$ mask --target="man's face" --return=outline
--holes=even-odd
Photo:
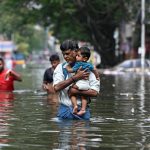
[[[69,63],[75,62],[76,60],[76,51],[74,50],[67,50],[63,52],[62,52],[64,59]]]
[[[0,62],[0,72],[2,72],[4,68],[4,64],[1,60]]]
[[[59,60],[53,60],[55,61],[51,61],[52,68],[54,68],[55,69],[60,62]]]

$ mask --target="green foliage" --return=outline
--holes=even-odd
[[[42,30],[36,30],[33,26],[29,25],[27,26],[23,26],[25,27],[21,29],[24,29],[18,33],[17,31],[15,35],[14,33],[14,38],[15,42],[19,44],[21,43],[25,43],[29,46],[27,47],[26,48],[27,53],[31,53],[33,49],[34,50],[42,50],[44,47],[44,41],[45,35],[44,30],[40,29]]]
[[[43,33],[34,32],[34,31],[29,25],[33,27],[33,25],[38,24],[44,27],[50,27],[50,30],[53,31],[54,35],[61,41],[67,38],[74,38],[74,39],[87,41],[94,45],[96,51],[102,55],[102,62],[104,58],[107,63],[112,63],[112,57],[114,57],[114,42],[113,35],[115,28],[119,26],[121,20],[130,20],[130,15],[133,10],[137,11],[132,7],[129,10],[129,6],[137,3],[133,0],[75,0],[29,0],[7,0],[3,1],[0,1],[0,16],[1,14],[0,23],[0,32],[8,35],[9,38],[12,33],[17,34],[16,39],[16,43],[23,42],[29,44],[28,51],[30,51],[33,49],[41,49],[43,45],[42,44],[44,37]],[[127,11],[130,10],[131,12]]]

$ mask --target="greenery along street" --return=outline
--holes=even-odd
[[[13,38],[17,44],[25,48],[26,53],[30,53],[34,49],[40,49],[43,47],[44,39],[44,32],[35,32],[33,27],[37,24],[43,27],[43,31],[48,28],[52,32],[55,37],[61,41],[68,38],[72,38],[89,42],[93,45],[95,49],[101,56],[103,65],[111,66],[117,63],[117,60],[115,54],[115,48],[114,33],[115,29],[120,27],[120,23],[123,21],[131,21],[135,19],[139,11],[140,5],[140,1],[128,0],[68,0],[15,0],[11,1],[9,0],[0,1],[0,33],[6,36],[8,39]]]

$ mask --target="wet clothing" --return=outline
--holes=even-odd
[[[1,72],[0,73],[0,91],[13,91],[14,89],[14,83],[15,77],[13,76],[9,76],[6,80],[6,74],[8,70],[9,69],[5,69]]]
[[[85,120],[89,120],[90,116],[90,112],[89,108],[86,109],[86,113],[84,115],[80,116],[79,116],[75,114],[73,114],[73,107],[69,106],[68,106],[61,104],[58,109],[58,113],[57,117],[61,119],[76,119]],[[79,110],[81,108],[80,106]]]
[[[59,90],[59,98],[60,106],[58,110],[58,117],[62,118],[71,119],[76,119],[78,118],[73,115],[75,114],[72,114],[72,111],[67,111],[72,109],[72,104],[71,100],[68,96],[68,92],[69,88],[71,85],[67,87],[66,88],[61,90],[60,92]],[[71,73],[67,73],[67,76],[65,75],[63,70],[68,64],[66,63],[65,65],[61,64],[58,65],[55,70],[53,76],[54,82],[53,80],[53,85],[55,85],[71,77]],[[96,79],[95,75],[91,72],[90,71],[89,79],[90,89],[97,90],[95,91],[99,92],[100,86],[100,81],[96,80]],[[84,119],[89,119],[90,117],[90,112],[87,107],[86,113],[81,117]],[[77,103],[79,106],[80,108],[81,104],[81,98],[79,97],[77,97]],[[78,120],[80,118],[79,116]],[[63,110],[63,114],[62,112]]]
[[[72,68],[74,72],[78,72],[77,71],[81,66],[83,70],[87,69],[88,73],[89,72],[94,70],[94,67],[91,63],[87,62],[76,62],[74,66]],[[88,78],[87,80],[80,80],[76,82],[76,84],[79,90],[86,90],[90,89],[90,86]]]
[[[93,65],[89,62],[76,62],[74,66],[72,68],[75,73],[81,66],[84,71],[86,68],[88,72],[89,71],[93,71],[94,69]],[[88,68],[89,69],[87,69],[87,68]]]
[[[75,83],[79,90],[86,90],[90,89],[90,87],[89,80],[79,80]]]

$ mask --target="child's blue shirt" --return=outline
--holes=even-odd
[[[84,71],[86,68],[88,72],[89,71],[93,71],[94,70],[94,66],[89,62],[76,62],[74,66],[72,68],[75,73],[81,66]],[[87,69],[87,68],[88,68],[88,69]]]

